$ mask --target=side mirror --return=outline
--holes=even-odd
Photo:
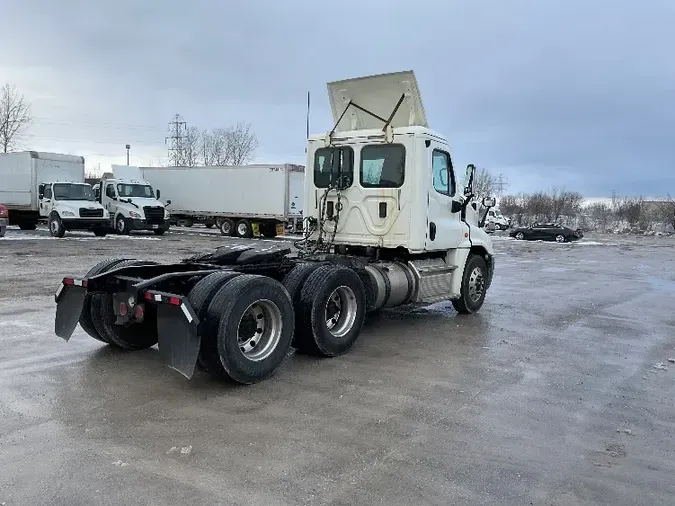
[[[451,206],[451,212],[453,213],[457,213],[462,211],[462,205],[459,201],[453,200]]]
[[[483,206],[488,208],[495,207],[496,203],[496,201],[494,197],[485,197],[484,199],[483,197],[482,204]]]
[[[170,205],[172,201],[170,199],[166,201],[166,205]]]
[[[159,199],[160,199],[160,197],[161,193],[159,189],[157,189],[156,192],[156,198]]]
[[[468,164],[466,170],[466,179],[467,183],[464,189],[464,195],[466,196],[473,195],[473,184],[476,168],[474,164]]]

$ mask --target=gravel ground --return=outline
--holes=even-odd
[[[482,311],[475,315],[460,318],[446,302],[415,310],[394,309],[368,319],[360,340],[346,357],[323,360],[291,355],[271,380],[245,388],[212,381],[201,373],[190,381],[161,365],[156,349],[132,353],[116,352],[89,338],[79,327],[68,344],[53,335],[54,292],[63,275],[80,275],[103,257],[120,256],[173,261],[231,240],[204,229],[177,229],[163,237],[147,236],[95,238],[86,232],[52,240],[44,230],[25,233],[12,228],[0,243],[0,505],[161,504],[294,504],[517,504],[674,504],[675,488],[675,238],[589,237],[572,244],[514,241],[502,234],[495,236],[498,270]]]

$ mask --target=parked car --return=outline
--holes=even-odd
[[[581,229],[574,229],[553,223],[548,223],[540,224],[536,223],[528,227],[516,227],[508,234],[518,240],[547,240],[559,242],[564,242],[577,240],[583,238],[583,233]]]
[[[7,207],[1,204],[0,205],[0,237],[4,237],[8,223],[8,211]]]

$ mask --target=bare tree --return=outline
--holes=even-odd
[[[496,185],[496,178],[490,173],[488,169],[482,168],[478,168],[475,174],[473,184],[473,189],[477,199],[479,201],[486,197],[492,197],[495,195]]]
[[[19,93],[14,85],[5,84],[0,91],[0,148],[2,152],[7,153],[15,148],[16,142],[32,119],[30,111],[30,105],[23,95]]]
[[[231,164],[236,166],[245,164],[251,161],[254,157],[255,151],[258,146],[258,141],[254,132],[252,132],[250,123],[238,123],[237,125],[226,130],[226,158]]]
[[[602,202],[597,202],[588,206],[587,210],[590,218],[598,229],[602,232],[605,232],[612,216],[612,207],[606,203]]]
[[[202,134],[197,126],[186,127],[185,134],[180,141],[180,148],[178,161],[180,166],[187,167],[194,167],[199,164],[200,156],[200,143],[202,138]]]

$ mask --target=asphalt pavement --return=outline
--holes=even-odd
[[[44,230],[26,233],[12,228],[0,243],[0,505],[255,505],[352,504],[423,505],[473,504],[518,505],[675,504],[675,237],[590,236],[572,244],[515,241],[501,234],[494,238],[498,254],[494,282],[479,314],[459,317],[448,302],[423,308],[390,310],[369,318],[359,340],[347,356],[322,360],[291,354],[272,379],[247,387],[219,383],[200,373],[190,381],[161,365],[157,349],[127,353],[108,349],[78,328],[68,344],[54,335],[54,292],[64,275],[82,275],[101,258],[122,256],[171,262],[224,243],[241,242],[204,229],[178,229],[161,238],[153,235],[97,238],[83,232],[52,240]]]

